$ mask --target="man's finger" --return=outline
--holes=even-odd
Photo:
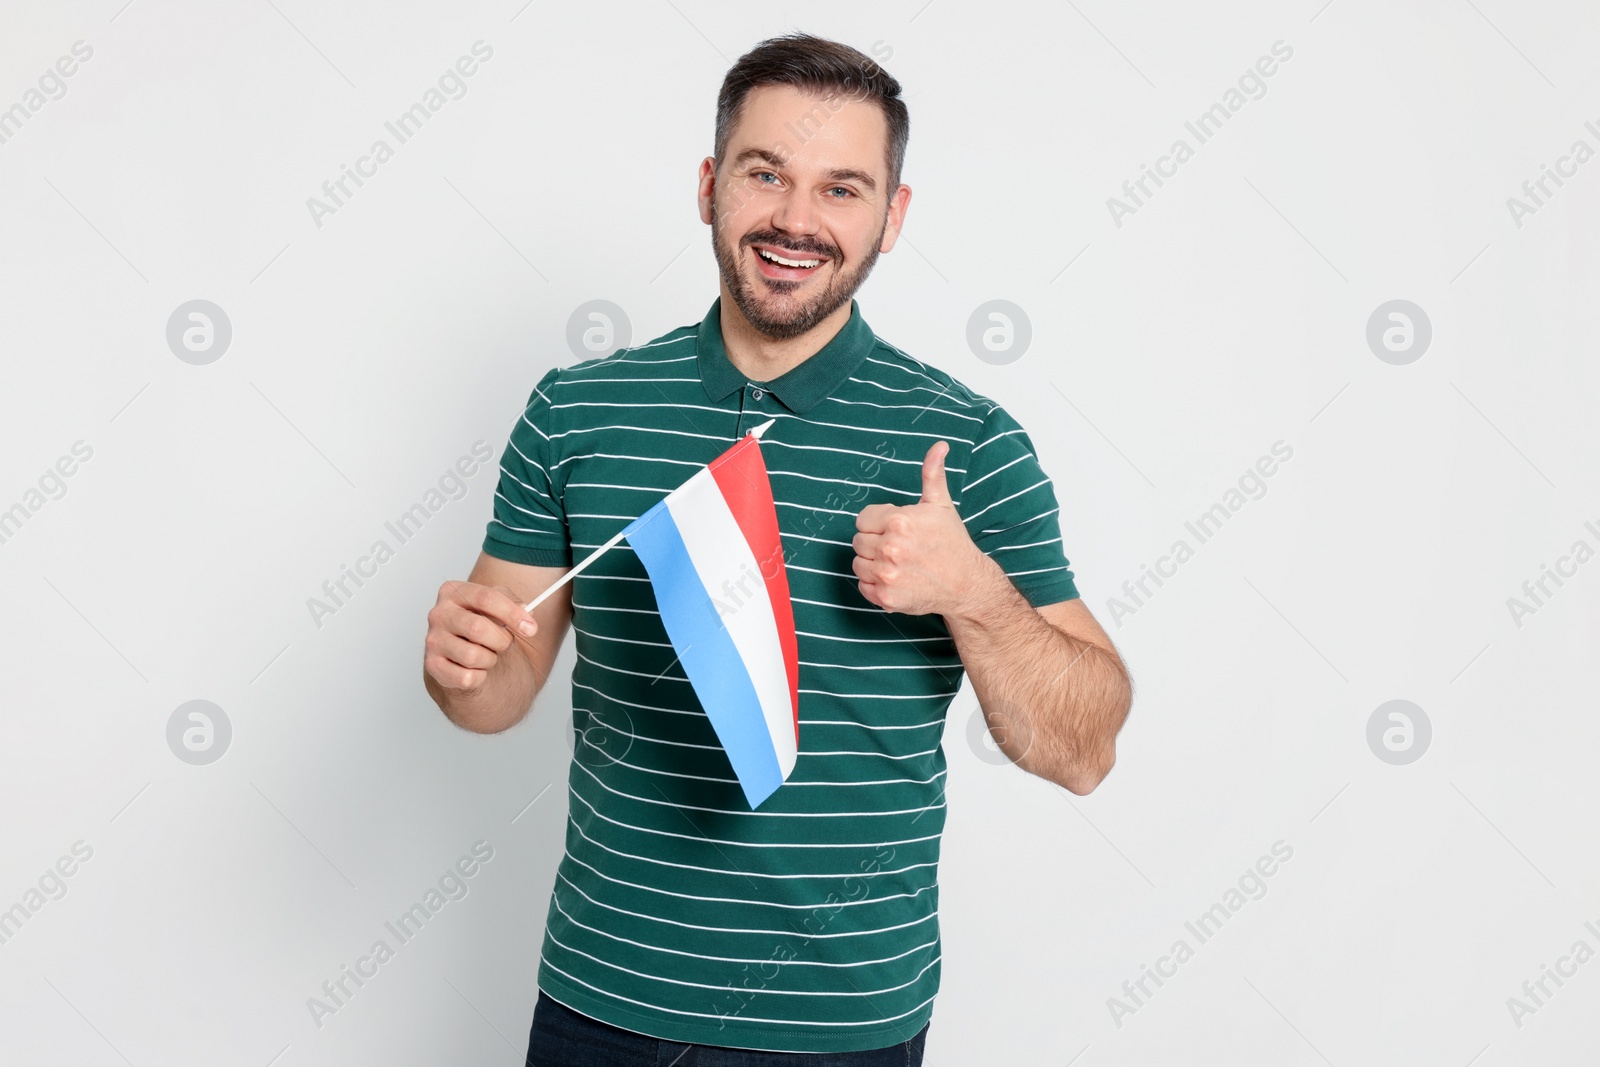
[[[869,560],[874,560],[878,558],[878,550],[883,535],[858,532],[852,539],[852,547],[858,557]]]
[[[435,653],[461,668],[486,670],[494,665],[497,659],[497,651],[454,634],[440,634],[434,644]]]
[[[950,506],[952,502],[947,485],[944,461],[949,449],[948,443],[942,440],[934,443],[926,454],[922,467],[922,491],[921,502]]]
[[[506,599],[504,606],[510,614],[510,621],[505,628],[513,633],[519,633],[524,637],[530,637],[539,632],[539,621],[533,617],[533,613],[523,606],[523,597],[518,597],[516,589],[507,589],[506,585],[496,585],[493,590]]]
[[[859,531],[866,533],[882,533],[886,531],[888,517],[900,509],[895,505],[889,504],[874,504],[866,507],[858,514],[856,526]]]
[[[430,630],[430,640],[439,635],[453,635],[469,642],[480,645],[494,653],[502,652],[513,644],[514,634],[494,619],[462,603],[452,602],[437,610],[436,623]]]
[[[503,587],[492,587],[468,584],[462,590],[462,602],[472,610],[494,620],[512,632],[530,637],[537,631],[536,623],[513,592]]]

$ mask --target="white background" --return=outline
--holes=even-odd
[[[0,149],[0,509],[16,505],[78,440],[94,453],[0,548],[5,730],[0,752],[0,909],[16,904],[78,840],[94,853],[0,950],[0,1060],[16,1064],[521,1064],[545,914],[564,827],[571,648],[530,720],[502,737],[474,737],[447,724],[420,685],[424,616],[442,579],[466,576],[491,510],[492,466],[318,627],[306,605],[481,438],[498,454],[533,381],[580,356],[566,345],[568,316],[593,298],[624,308],[636,343],[701,318],[717,291],[708,233],[694,212],[695,166],[710,151],[715,95],[727,66],[760,39],[798,27],[856,45],[902,79],[912,118],[907,231],[859,295],[876,333],[1002,403],[1030,432],[1061,501],[1065,544],[1086,599],[1126,655],[1138,691],[1112,776],[1087,799],[979,757],[969,687],[949,714],[950,814],[941,871],[944,972],[926,1063],[1547,1066],[1590,1062],[1600,1037],[1600,962],[1587,962],[1534,1013],[1514,1018],[1506,1002],[1600,923],[1595,665],[1600,563],[1589,561],[1518,624],[1506,602],[1600,525],[1594,422],[1599,162],[1589,162],[1518,226],[1506,202],[1600,123],[1599,14],[1580,2],[1036,3],[729,4],[373,3],[9,2],[0,25],[0,109],[16,103],[80,39],[94,54]],[[319,1028],[305,1004],[480,839],[495,850],[469,887]],[[494,57],[320,228],[305,204],[480,39]],[[1294,456],[1136,612],[1113,623],[1110,602],[1279,440]],[[1135,213],[1114,222],[1106,201],[1164,152],[1278,40],[1294,55]],[[1253,864],[1281,840],[1293,858],[1131,1016],[1108,1006]],[[234,733],[223,759],[192,767],[167,747],[168,717],[193,698],[223,707]],[[1434,734],[1420,761],[1391,766],[1367,746],[1367,719],[1391,698],[1420,705]],[[174,308],[213,300],[233,324],[230,348],[204,367],[176,359],[164,334]],[[1395,298],[1424,308],[1434,336],[1419,360],[1393,366],[1367,346],[1367,318]],[[965,341],[969,315],[993,298],[1025,309],[1033,342],[1011,363],[980,361]]]

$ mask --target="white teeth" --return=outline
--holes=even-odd
[[[764,258],[777,264],[792,267],[814,267],[820,264],[822,260],[790,260],[764,249],[757,249],[758,253]]]

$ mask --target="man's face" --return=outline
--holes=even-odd
[[[869,274],[880,252],[893,248],[910,194],[910,188],[887,189],[887,121],[874,101],[809,96],[788,86],[760,86],[747,95],[720,173],[709,159],[701,167],[701,212],[712,227],[713,246],[724,286],[755,330],[776,340],[801,336],[850,300]]]

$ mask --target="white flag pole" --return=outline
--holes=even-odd
[[[623,529],[599,546],[581,562],[567,571],[553,584],[524,606],[524,610],[530,612],[539,604],[595,561],[598,557],[621,541],[627,528],[626,523]],[[759,439],[765,431],[775,423],[776,419],[771,419],[747,431],[747,435],[753,436]]]

